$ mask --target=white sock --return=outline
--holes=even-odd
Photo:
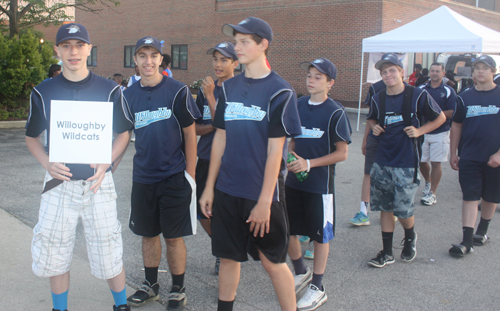
[[[368,215],[367,211],[367,207],[369,203],[367,202],[365,202],[361,201],[360,206],[360,212],[364,214],[364,215]]]

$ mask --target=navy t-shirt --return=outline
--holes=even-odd
[[[301,133],[300,121],[297,109],[297,98],[294,90],[286,81],[273,71],[267,76],[261,79],[250,79],[241,74],[225,81],[222,86],[222,93],[219,99],[213,124],[215,127],[226,130],[226,144],[224,153],[221,160],[221,165],[216,188],[233,196],[253,200],[258,200],[263,184],[265,167],[267,159],[268,139],[287,136],[295,136]],[[278,201],[278,184],[273,195],[273,201]],[[283,166],[285,161],[286,152],[283,150]]]
[[[418,87],[425,90],[426,90],[432,97],[440,107],[442,111],[451,110],[455,111],[456,107],[457,97],[455,90],[443,82],[442,81],[440,86],[436,88],[433,88],[430,81]],[[451,119],[447,119],[441,126],[427,134],[436,134],[444,132],[449,131],[451,127]]]
[[[404,131],[405,127],[402,114],[402,108],[404,92],[396,95],[386,95],[386,102],[385,132],[379,135],[379,143],[375,157],[375,162],[381,165],[392,167],[409,168],[415,167],[416,161],[414,144]],[[419,128],[423,122],[424,117],[428,120],[435,120],[441,112],[441,110],[438,105],[426,91],[415,87],[411,105],[411,122],[414,127]],[[367,119],[379,120],[379,92],[373,96],[369,112]]]
[[[212,118],[209,106],[202,89],[200,89],[197,96],[196,104],[200,112],[202,112],[202,117],[196,120],[196,123],[203,125],[212,124]],[[209,161],[210,159],[212,142],[215,134],[215,130],[205,135],[200,136],[198,143],[198,149],[197,153],[199,158],[205,160]],[[222,89],[221,87],[217,85],[217,80],[215,81],[214,96],[218,103],[219,95]]]
[[[318,105],[313,105],[309,104],[310,96],[304,96],[299,98],[298,103],[298,109],[301,122],[302,134],[295,137],[295,152],[301,157],[305,159],[312,159],[321,157],[333,153],[336,149],[335,143],[344,141],[348,143],[351,142],[349,121],[342,105],[339,103],[329,98],[324,102]],[[327,166],[315,167],[310,169],[308,178],[303,181],[298,181],[294,172],[288,172],[286,181],[286,185],[290,187],[298,190],[321,194],[329,194],[334,192],[334,182],[335,164]]]
[[[135,145],[136,151],[133,161],[133,180],[143,184],[151,184],[159,182],[177,173],[181,172],[186,169],[185,157],[183,151],[183,128],[190,126],[200,115],[193,98],[186,85],[176,80],[163,76],[162,81],[153,87],[142,87],[140,83],[135,83],[124,91],[125,99],[128,109],[129,116],[133,119],[136,137]]]
[[[500,85],[500,73],[494,76],[494,82],[498,85]]]
[[[65,78],[63,74],[57,76],[41,83],[32,90],[30,101],[30,110],[28,120],[26,126],[26,136],[33,137],[37,137],[45,130],[45,144],[47,153],[48,153],[50,142],[50,112],[52,100],[85,101],[113,102],[113,131],[119,134],[132,129],[132,121],[126,117],[124,102],[122,92],[120,86],[111,80],[103,78],[89,71],[88,77],[78,82],[73,82]],[[85,180],[94,175],[94,169],[88,164],[66,164],[72,174],[71,180]]]
[[[382,79],[379,81],[375,83],[370,86],[369,91],[365,100],[364,104],[369,106],[371,102],[372,97],[377,93],[381,91],[386,89],[386,86]],[[373,135],[373,131],[371,130],[370,129],[369,136],[378,140],[378,137]]]
[[[460,148],[459,153],[460,159],[488,162],[491,155],[499,151],[500,147],[500,86],[496,86],[494,89],[487,91],[479,91],[474,88],[469,89],[458,96],[457,108],[453,117],[453,122],[462,123],[462,133],[460,141]]]

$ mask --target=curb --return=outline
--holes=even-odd
[[[18,128],[16,129],[23,128],[24,128],[26,124],[26,120],[23,120],[19,121],[0,121],[0,129],[13,129]]]

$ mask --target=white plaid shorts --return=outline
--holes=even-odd
[[[101,186],[95,195],[90,189],[93,183],[81,180],[75,181],[66,181],[42,195],[38,224],[33,228],[34,234],[32,245],[33,271],[37,276],[44,277],[58,276],[69,271],[73,255],[77,225],[80,217],[84,228],[88,254],[92,274],[101,279],[109,279],[115,277],[121,272],[123,267],[122,258],[123,249],[121,233],[121,225],[117,218],[116,202],[117,197],[111,172],[107,172]],[[47,172],[45,182],[53,178]]]

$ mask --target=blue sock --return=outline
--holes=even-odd
[[[56,294],[52,293],[53,307],[56,310],[60,310],[62,311],[67,310],[68,300],[68,290],[65,292],[60,294]]]
[[[114,292],[116,291],[111,290],[115,303],[116,306],[118,307],[118,306],[127,304],[126,289],[126,285],[123,290],[119,292]]]

